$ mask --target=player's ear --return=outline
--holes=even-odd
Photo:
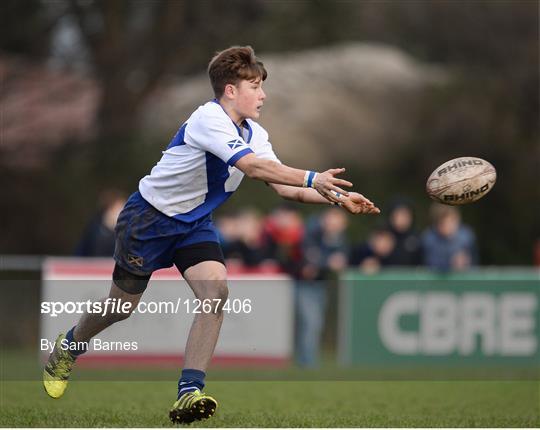
[[[225,88],[224,89],[224,95],[229,98],[233,98],[236,96],[237,90],[237,89],[234,84],[226,84]]]

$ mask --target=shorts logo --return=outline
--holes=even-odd
[[[130,254],[128,254],[128,263],[135,266],[142,267],[143,267],[144,260],[143,257],[138,256]]]

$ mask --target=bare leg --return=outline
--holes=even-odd
[[[139,302],[143,294],[130,294],[125,292],[119,288],[112,282],[108,298],[115,299],[117,303],[120,298],[122,303],[131,302],[130,312],[124,313],[110,312],[111,304],[109,304],[106,314],[100,313],[84,313],[77,324],[73,334],[74,336],[74,341],[88,341],[93,337],[114,323],[128,318]],[[104,309],[106,298],[99,300],[102,304],[102,309]]]
[[[100,313],[86,313],[80,319],[69,340],[73,340],[77,342],[87,342],[94,336],[109,326],[116,322],[128,318],[133,309],[138,303],[142,294],[131,295],[124,292],[113,283],[110,290],[109,297],[101,300],[102,305],[102,309]],[[60,398],[64,393],[67,387],[69,376],[76,357],[66,351],[60,344],[56,343],[43,372],[43,385],[48,395],[54,398]],[[118,306],[112,306],[113,303],[118,303],[119,298],[132,304],[128,313],[113,312],[112,310],[118,311]],[[77,354],[84,352],[81,348]]]
[[[226,269],[224,265],[216,261],[205,261],[191,267],[184,272],[184,276],[197,298],[202,301],[206,299],[212,300],[212,312],[196,314],[191,327],[186,346],[185,355],[184,368],[206,371],[211,360],[218,338],[223,318],[223,313],[222,308],[228,296],[228,290],[226,282]],[[221,304],[217,309],[212,299],[221,299]]]

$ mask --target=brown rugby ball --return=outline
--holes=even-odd
[[[474,202],[486,195],[493,187],[496,181],[496,171],[493,165],[487,161],[476,157],[460,157],[446,162],[435,169],[428,179],[426,185],[426,190],[430,198],[438,202],[449,205],[462,205]]]

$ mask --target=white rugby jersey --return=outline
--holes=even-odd
[[[244,174],[233,165],[240,158],[250,153],[255,153],[258,157],[279,162],[268,139],[268,133],[258,124],[251,120],[245,120],[244,127],[239,128],[226,113],[217,101],[213,100],[199,107],[181,127],[173,138],[157,164],[152,168],[151,173],[140,180],[139,190],[143,198],[162,213],[185,222],[192,222],[207,215],[230,197],[240,184]]]

